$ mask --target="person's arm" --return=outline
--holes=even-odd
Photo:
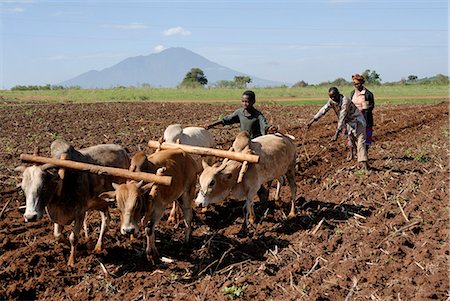
[[[374,108],[374,97],[373,93],[368,90],[366,90],[365,99],[368,103],[369,104],[368,109],[368,110],[372,111]]]
[[[205,126],[206,129],[208,129],[212,128],[217,125],[222,124],[223,124],[223,120],[218,120],[218,121],[211,123]]]
[[[204,128],[209,129],[219,124],[226,125],[237,123],[240,123],[238,113],[239,110],[237,110],[231,114],[226,116],[219,120],[207,125],[207,126]]]
[[[265,117],[261,112],[258,117],[259,125],[260,125],[261,135],[265,135],[270,132],[274,132],[274,129],[268,123]]]
[[[338,123],[335,135],[332,140],[335,141],[336,141],[340,133],[344,127],[346,123],[345,120],[348,113],[349,107],[351,103],[352,103],[350,99],[344,96],[343,96],[341,108],[340,110]]]
[[[306,123],[308,130],[312,124],[317,121],[328,112],[328,110],[332,107],[331,102],[331,100],[328,100],[328,101],[316,114],[310,121]]]

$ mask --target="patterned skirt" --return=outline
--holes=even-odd
[[[365,141],[366,146],[370,146],[373,142],[373,128],[371,127],[366,127],[366,143]],[[348,132],[345,128],[343,132],[343,133],[347,140],[347,143],[349,147],[351,147],[353,146],[352,143],[350,136],[349,137]]]

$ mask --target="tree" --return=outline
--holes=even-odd
[[[245,88],[248,83],[251,83],[252,80],[251,79],[249,76],[236,76],[234,77],[234,81],[235,83],[237,88]]]
[[[366,69],[363,73],[362,75],[363,75],[366,81],[366,83],[371,84],[379,85],[381,84],[381,80],[380,76],[375,70],[371,71],[370,69]]]
[[[415,75],[409,75],[408,77],[408,81],[413,82],[414,82],[419,78]]]
[[[337,87],[351,84],[343,78],[341,78],[343,77],[335,79],[333,82],[331,82],[332,85]]]
[[[308,83],[302,80],[300,81],[299,81],[292,86],[292,88],[300,88],[307,87],[308,85]]]
[[[235,88],[235,82],[231,80],[220,80],[216,82],[215,86],[218,88]]]
[[[201,87],[207,84],[209,82],[208,81],[203,71],[199,68],[192,68],[185,76],[181,84],[182,87],[191,87],[189,88]]]

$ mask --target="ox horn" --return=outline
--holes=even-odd
[[[65,175],[65,169],[61,168],[58,171],[59,179],[57,189],[57,196],[61,196],[63,186],[63,182]],[[66,160],[68,156],[67,153],[62,153],[60,157],[61,160]]]
[[[46,171],[50,169],[55,169],[59,167],[53,164],[45,164],[40,166],[41,170]]]

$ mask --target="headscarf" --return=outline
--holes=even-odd
[[[364,76],[363,76],[359,74],[354,74],[353,76],[352,74],[352,79],[353,83],[358,84],[363,84],[365,83],[365,79]]]

